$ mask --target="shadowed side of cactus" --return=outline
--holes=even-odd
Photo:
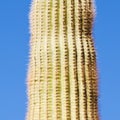
[[[31,33],[30,48],[30,58],[27,82],[28,90],[28,109],[27,116],[26,120],[99,120],[98,111],[98,95],[97,80],[96,59],[96,55],[92,35],[92,25],[94,17],[94,9],[92,0],[33,0],[32,3],[30,15],[30,29]]]

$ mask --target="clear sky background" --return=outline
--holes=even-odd
[[[27,101],[26,90],[26,78],[28,61],[29,41],[30,36],[29,31],[29,26],[28,16],[30,5],[31,0],[0,0],[0,120],[25,120],[26,106]],[[94,33],[95,43],[97,51],[97,55],[99,76],[99,90],[100,94],[99,101],[99,106],[100,116],[101,120],[120,120],[120,63],[120,12],[119,14],[120,8],[120,0],[96,0],[97,12],[94,29]]]

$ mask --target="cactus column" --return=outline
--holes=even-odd
[[[30,58],[27,82],[28,90],[28,110],[26,120],[99,120],[98,111],[98,103],[97,99],[98,97],[97,80],[96,61],[96,57],[92,35],[92,25],[94,17],[94,8],[92,0],[33,0],[32,3],[30,15],[30,29],[31,33],[30,48]]]

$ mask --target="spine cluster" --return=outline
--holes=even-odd
[[[96,59],[96,55],[92,35],[92,27],[94,16],[94,9],[92,0],[33,0],[32,3],[30,15],[30,30],[31,34],[30,47],[30,58],[27,83],[28,89],[28,109],[27,116],[26,120],[99,120],[98,113],[98,95],[97,80]]]

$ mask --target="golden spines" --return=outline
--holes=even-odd
[[[28,89],[29,99],[29,106],[28,113],[27,117],[29,117],[26,119],[33,120],[39,117],[39,103],[40,99],[39,92],[38,92],[40,87],[39,86],[39,77],[40,73],[39,69],[40,65],[39,58],[41,56],[37,55],[40,53],[39,50],[40,48],[38,44],[39,44],[39,39],[41,38],[37,35],[40,35],[40,31],[37,26],[39,26],[36,24],[40,24],[39,19],[38,21],[38,17],[41,17],[38,14],[39,8],[38,3],[35,3],[33,2],[32,12],[31,12],[30,16],[31,20],[30,18],[31,28],[32,28],[31,31],[31,39],[30,43],[31,47],[30,56],[29,73],[29,75],[28,80],[29,78],[28,84],[29,88],[28,86],[29,91]],[[34,94],[35,93],[37,94]]]
[[[92,35],[92,26],[95,14],[95,10],[93,1],[91,1],[89,0],[88,7],[88,28],[89,26],[88,33],[88,41],[91,57],[90,55],[91,59],[91,74],[92,86],[93,94],[92,98],[93,104],[93,115],[95,120],[99,120],[98,107],[98,76],[96,62],[96,54],[93,40]]]
[[[50,120],[51,120],[52,116],[52,105],[51,107],[52,101],[52,96],[53,98],[52,93],[52,52],[51,48],[52,50],[51,41],[51,18],[52,10],[51,12],[52,8],[51,7],[52,1],[50,1],[52,0],[48,1],[48,8],[46,5],[47,11],[48,16],[47,14],[48,23],[47,21],[48,27],[47,25],[48,29],[47,27],[48,30],[47,35],[47,42],[46,40],[47,44],[47,48],[46,46],[47,52],[47,61],[48,59],[47,64],[48,65],[47,72],[48,70],[47,76],[48,74],[47,79],[47,119]]]
[[[86,114],[87,116],[86,109],[86,90],[85,81],[85,77],[84,73],[85,75],[84,60],[84,51],[82,37],[82,4],[81,4],[82,2],[78,0],[76,0],[75,3],[75,35],[76,45],[77,59],[76,57],[77,61],[77,72],[78,82],[79,98],[79,119],[82,120],[86,120]]]
[[[53,79],[52,80],[52,86],[53,90],[52,101],[52,112],[53,112],[52,116],[52,120],[61,119],[61,92],[60,73],[61,73],[60,68],[60,52],[59,39],[58,41],[59,37],[59,16],[58,12],[59,2],[58,0],[53,0],[55,1],[52,0],[52,6],[51,4],[52,10],[52,17],[51,15],[52,19],[51,17],[52,26],[51,30],[52,32],[51,41],[52,39],[51,43],[52,49],[52,71],[53,69],[52,75]]]
[[[92,113],[93,109],[92,106],[93,108],[92,95],[92,86],[91,78],[91,74],[90,70],[91,70],[90,66],[91,68],[90,63],[90,52],[88,42],[88,34],[87,36],[88,32],[87,33],[88,29],[88,25],[87,18],[88,20],[87,16],[88,18],[87,14],[88,10],[87,12],[87,0],[83,0],[81,4],[82,4],[82,37],[84,52],[84,60],[86,61],[84,61],[85,77],[85,82],[86,98],[86,105],[87,105],[86,109],[87,113],[86,119],[92,120],[93,119],[93,115]]]
[[[92,35],[92,27],[93,19],[94,15],[93,4],[91,0],[38,0],[33,0],[31,9],[30,18],[30,26],[31,34],[30,47],[30,59],[28,75],[28,107],[27,120],[99,120],[98,113],[97,96],[98,98],[97,77],[96,62],[96,58],[93,40]]]
[[[69,76],[70,92],[70,105],[71,119],[79,119],[79,100],[78,85],[77,70],[76,51],[75,36],[75,17],[74,13],[75,14],[74,10],[75,8],[74,4],[74,0],[69,0],[71,1],[67,1],[67,7],[66,5],[67,9],[67,39],[68,43],[69,57]]]
[[[90,48],[88,49],[90,49],[91,57],[91,75],[92,83],[93,97],[92,96],[93,104],[93,108],[94,120],[99,120],[98,107],[98,76],[96,62],[96,54],[93,41],[92,34],[92,26],[95,14],[94,4],[93,1],[91,1],[89,0],[88,9],[88,26],[89,24],[88,28],[89,26],[88,33],[88,40],[89,44],[88,42]]]
[[[67,1],[65,0],[59,0],[59,17],[60,15],[59,20],[59,34],[60,48],[61,64],[61,110],[62,112],[61,115],[62,113],[61,118],[63,120],[69,120],[71,119],[70,114],[70,96],[69,92],[70,94],[69,87],[70,87],[69,84],[69,61],[68,50],[67,35],[67,25],[66,27],[67,22],[66,18],[67,12],[66,7]]]
[[[85,64],[86,81],[86,90],[87,100],[86,98],[87,102],[87,118],[90,120],[96,120],[100,119],[98,117],[97,98],[98,94],[97,87],[97,76],[96,63],[96,59],[94,47],[93,43],[92,34],[92,26],[94,14],[93,9],[93,5],[92,1],[88,0],[86,0],[86,1],[85,5],[83,2],[83,6],[86,8],[83,8],[83,25],[82,23],[83,27],[83,38],[84,48],[85,58],[85,62],[86,66]],[[84,39],[85,37],[85,41]]]

